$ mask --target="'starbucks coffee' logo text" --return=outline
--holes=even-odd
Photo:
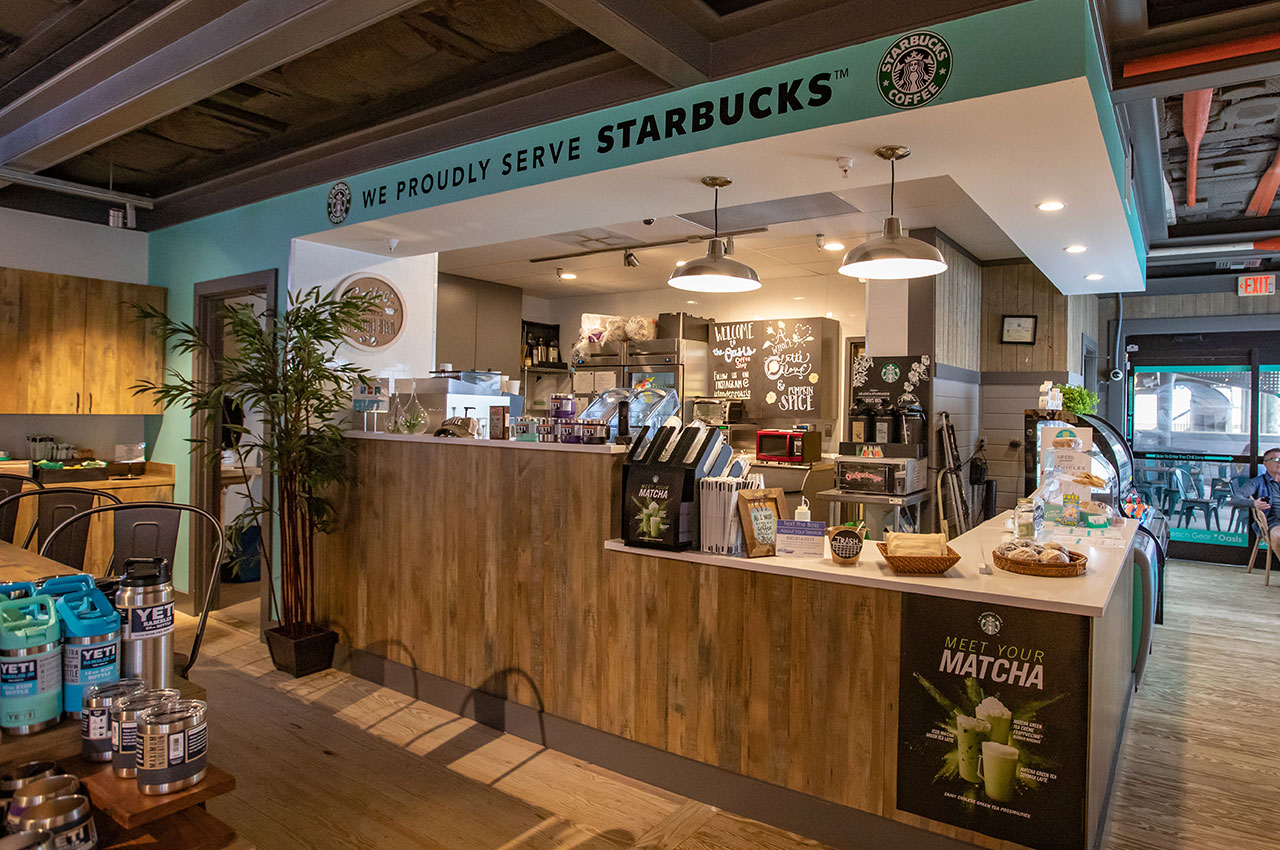
[[[878,71],[878,90],[885,101],[896,108],[909,109],[925,105],[940,94],[951,75],[952,57],[949,45],[941,36],[929,31],[918,31],[903,36],[894,42],[883,54]]]
[[[328,195],[327,204],[327,212],[330,222],[335,225],[343,223],[351,207],[352,193],[348,184],[341,181],[333,185]]]

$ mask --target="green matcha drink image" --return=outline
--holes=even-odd
[[[992,741],[1007,745],[1010,741],[1012,713],[999,699],[993,696],[988,696],[976,707],[975,714],[976,718],[987,721],[991,728],[988,739]]]
[[[956,736],[958,748],[958,772],[962,779],[974,784],[982,782],[978,770],[978,764],[982,743],[987,742],[991,729],[991,724],[985,720],[958,714],[956,718]]]
[[[988,741],[981,744],[981,755],[978,772],[984,783],[985,792],[990,799],[1002,802],[1007,802],[1012,799],[1014,789],[1017,778],[1017,770],[1019,758],[1019,750],[1014,747],[992,741]]]

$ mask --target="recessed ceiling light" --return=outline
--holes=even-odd
[[[801,300],[805,300],[803,296],[796,296],[792,298],[797,301]]]
[[[1091,273],[1084,276],[1087,281],[1096,281],[1104,279],[1104,274],[1095,273]]]
[[[1063,202],[1054,200],[1048,200],[1037,204],[1037,209],[1047,212],[1063,210],[1066,206]]]
[[[557,268],[556,273],[559,280],[573,280],[577,279],[576,273],[564,271],[562,268]]]
[[[1064,248],[1064,251],[1068,253],[1075,254],[1083,253],[1088,250],[1086,246],[1078,244],[1073,244]]]
[[[681,259],[683,260],[678,260],[675,265],[678,267],[683,267],[689,261]]]
[[[695,300],[687,300],[686,303],[692,305],[698,304],[699,302]]]

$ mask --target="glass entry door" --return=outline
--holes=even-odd
[[[1260,453],[1280,445],[1280,342],[1257,333],[1209,333],[1205,334],[1131,336],[1127,339],[1131,369],[1127,410],[1127,430],[1135,456],[1134,483],[1149,503],[1157,506],[1168,516],[1171,538],[1169,556],[1224,563],[1246,563],[1253,538],[1248,481],[1260,473]]]

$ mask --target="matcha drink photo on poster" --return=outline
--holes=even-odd
[[[902,810],[1042,850],[1083,850],[1085,838],[1088,677],[1088,619],[1078,616],[909,594],[904,597],[899,692],[897,807]]]

